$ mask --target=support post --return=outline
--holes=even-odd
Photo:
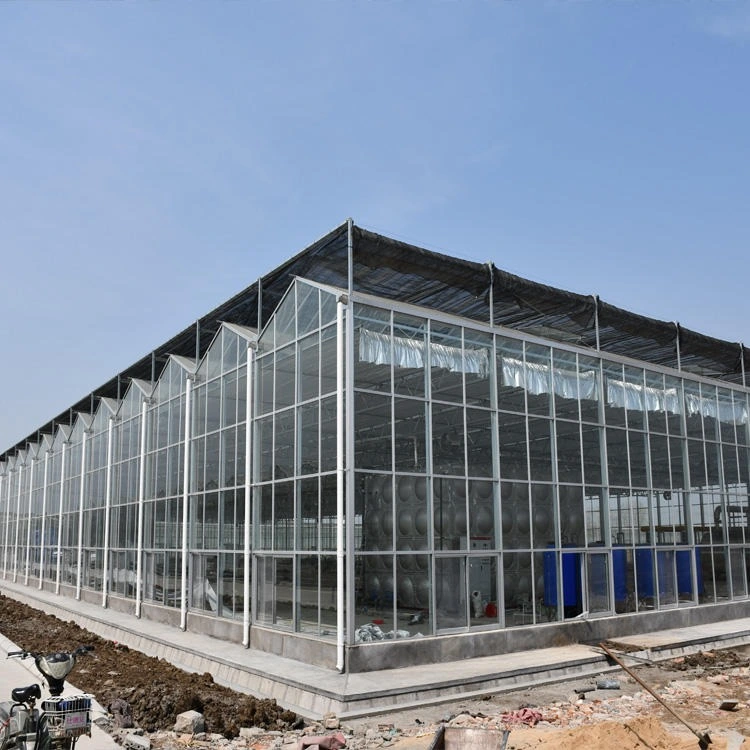
[[[66,466],[67,440],[62,445],[62,459],[59,501],[57,539],[57,554],[55,580],[55,593],[59,594],[60,590],[62,553],[62,525],[64,501],[65,497]]]
[[[46,522],[46,512],[48,485],[48,481],[49,459],[50,451],[48,448],[45,453],[44,473],[41,518],[41,534],[39,556],[39,577],[38,588],[41,590],[43,586],[45,561]]]
[[[86,476],[87,440],[87,431],[84,430],[82,440],[81,468],[80,481],[79,506],[78,521],[78,539],[77,562],[76,592],[75,599],[80,601],[81,595],[82,563],[83,551],[83,529]]]
[[[101,606],[106,609],[108,601],[109,573],[110,520],[111,512],[111,494],[113,455],[113,437],[115,416],[109,416],[107,443],[107,459],[105,495],[104,547],[103,552],[102,587],[102,597]]]
[[[141,617],[142,592],[143,528],[144,503],[145,499],[146,467],[148,399],[144,398],[141,407],[139,474],[137,531],[136,564],[136,589],[135,596],[136,600],[135,611],[135,617]]]
[[[189,516],[188,512],[189,494],[190,464],[191,415],[192,377],[188,375],[186,379],[185,390],[185,421],[183,469],[183,483],[182,534],[181,586],[180,601],[180,627],[184,632],[187,628],[187,597],[188,575],[188,524]]]
[[[253,407],[252,403],[255,348],[248,344],[247,352],[246,375],[245,456],[244,521],[243,556],[243,638],[242,645],[248,648],[250,643],[251,585],[251,536],[252,520],[251,516],[252,478],[252,423]]]

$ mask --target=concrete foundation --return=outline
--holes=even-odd
[[[281,705],[305,717],[319,718],[330,711],[343,718],[374,714],[528,687],[575,677],[587,677],[618,670],[595,645],[601,640],[617,640],[628,644],[638,657],[656,660],[689,653],[705,648],[720,648],[750,643],[750,603],[746,602],[545,625],[502,631],[407,640],[381,644],[364,644],[348,650],[349,665],[358,667],[342,674],[327,665],[336,645],[256,627],[252,631],[253,648],[245,648],[239,643],[196,630],[211,630],[206,617],[191,615],[187,632],[170,622],[179,611],[144,605],[142,619],[134,617],[132,603],[112,597],[110,609],[85,600],[77,601],[49,592],[0,581],[0,592],[60,618],[73,621],[89,631],[197,673],[210,672],[217,682],[254,696],[274,698]],[[254,646],[277,650],[274,654]],[[228,622],[229,626],[241,627],[241,623]]]

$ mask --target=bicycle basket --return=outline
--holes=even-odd
[[[90,713],[92,696],[85,694],[78,695],[53,697],[42,700],[42,708],[47,729],[52,739],[65,738],[74,738],[86,734],[90,736],[91,732],[91,724]]]

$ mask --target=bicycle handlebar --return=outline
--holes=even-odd
[[[29,657],[36,658],[42,656],[50,656],[57,653],[66,654],[77,656],[87,653],[94,650],[93,646],[82,645],[71,651],[51,652],[47,654],[40,652],[33,652],[25,650],[9,651],[6,658],[17,657],[24,659]]]

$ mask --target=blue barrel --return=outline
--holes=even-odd
[[[635,558],[637,573],[637,592],[639,598],[654,597],[655,595],[653,560],[653,550],[650,548],[637,548],[635,554]]]
[[[676,563],[677,573],[678,595],[687,594],[692,595],[693,591],[692,585],[691,556],[690,550],[676,550]],[[702,567],[700,549],[696,547],[695,552],[697,586],[699,595],[704,594],[704,589]]]
[[[562,557],[562,572],[563,606],[568,607],[576,607],[581,605],[581,585],[580,581],[581,555],[577,552],[563,552]],[[543,600],[545,606],[557,606],[558,601],[557,594],[557,578],[556,555],[554,551],[545,551],[543,555],[544,577],[544,596]]]
[[[653,562],[653,548],[636,548],[637,588],[639,598],[650,597],[655,597],[655,588]],[[665,596],[668,589],[672,590],[671,585],[667,585],[668,581],[667,576],[672,574],[667,565],[668,550],[659,550],[657,553],[658,583],[659,596]]]
[[[626,602],[628,597],[627,586],[627,550],[623,548],[615,548],[612,552],[612,558],[614,585],[615,602]]]

